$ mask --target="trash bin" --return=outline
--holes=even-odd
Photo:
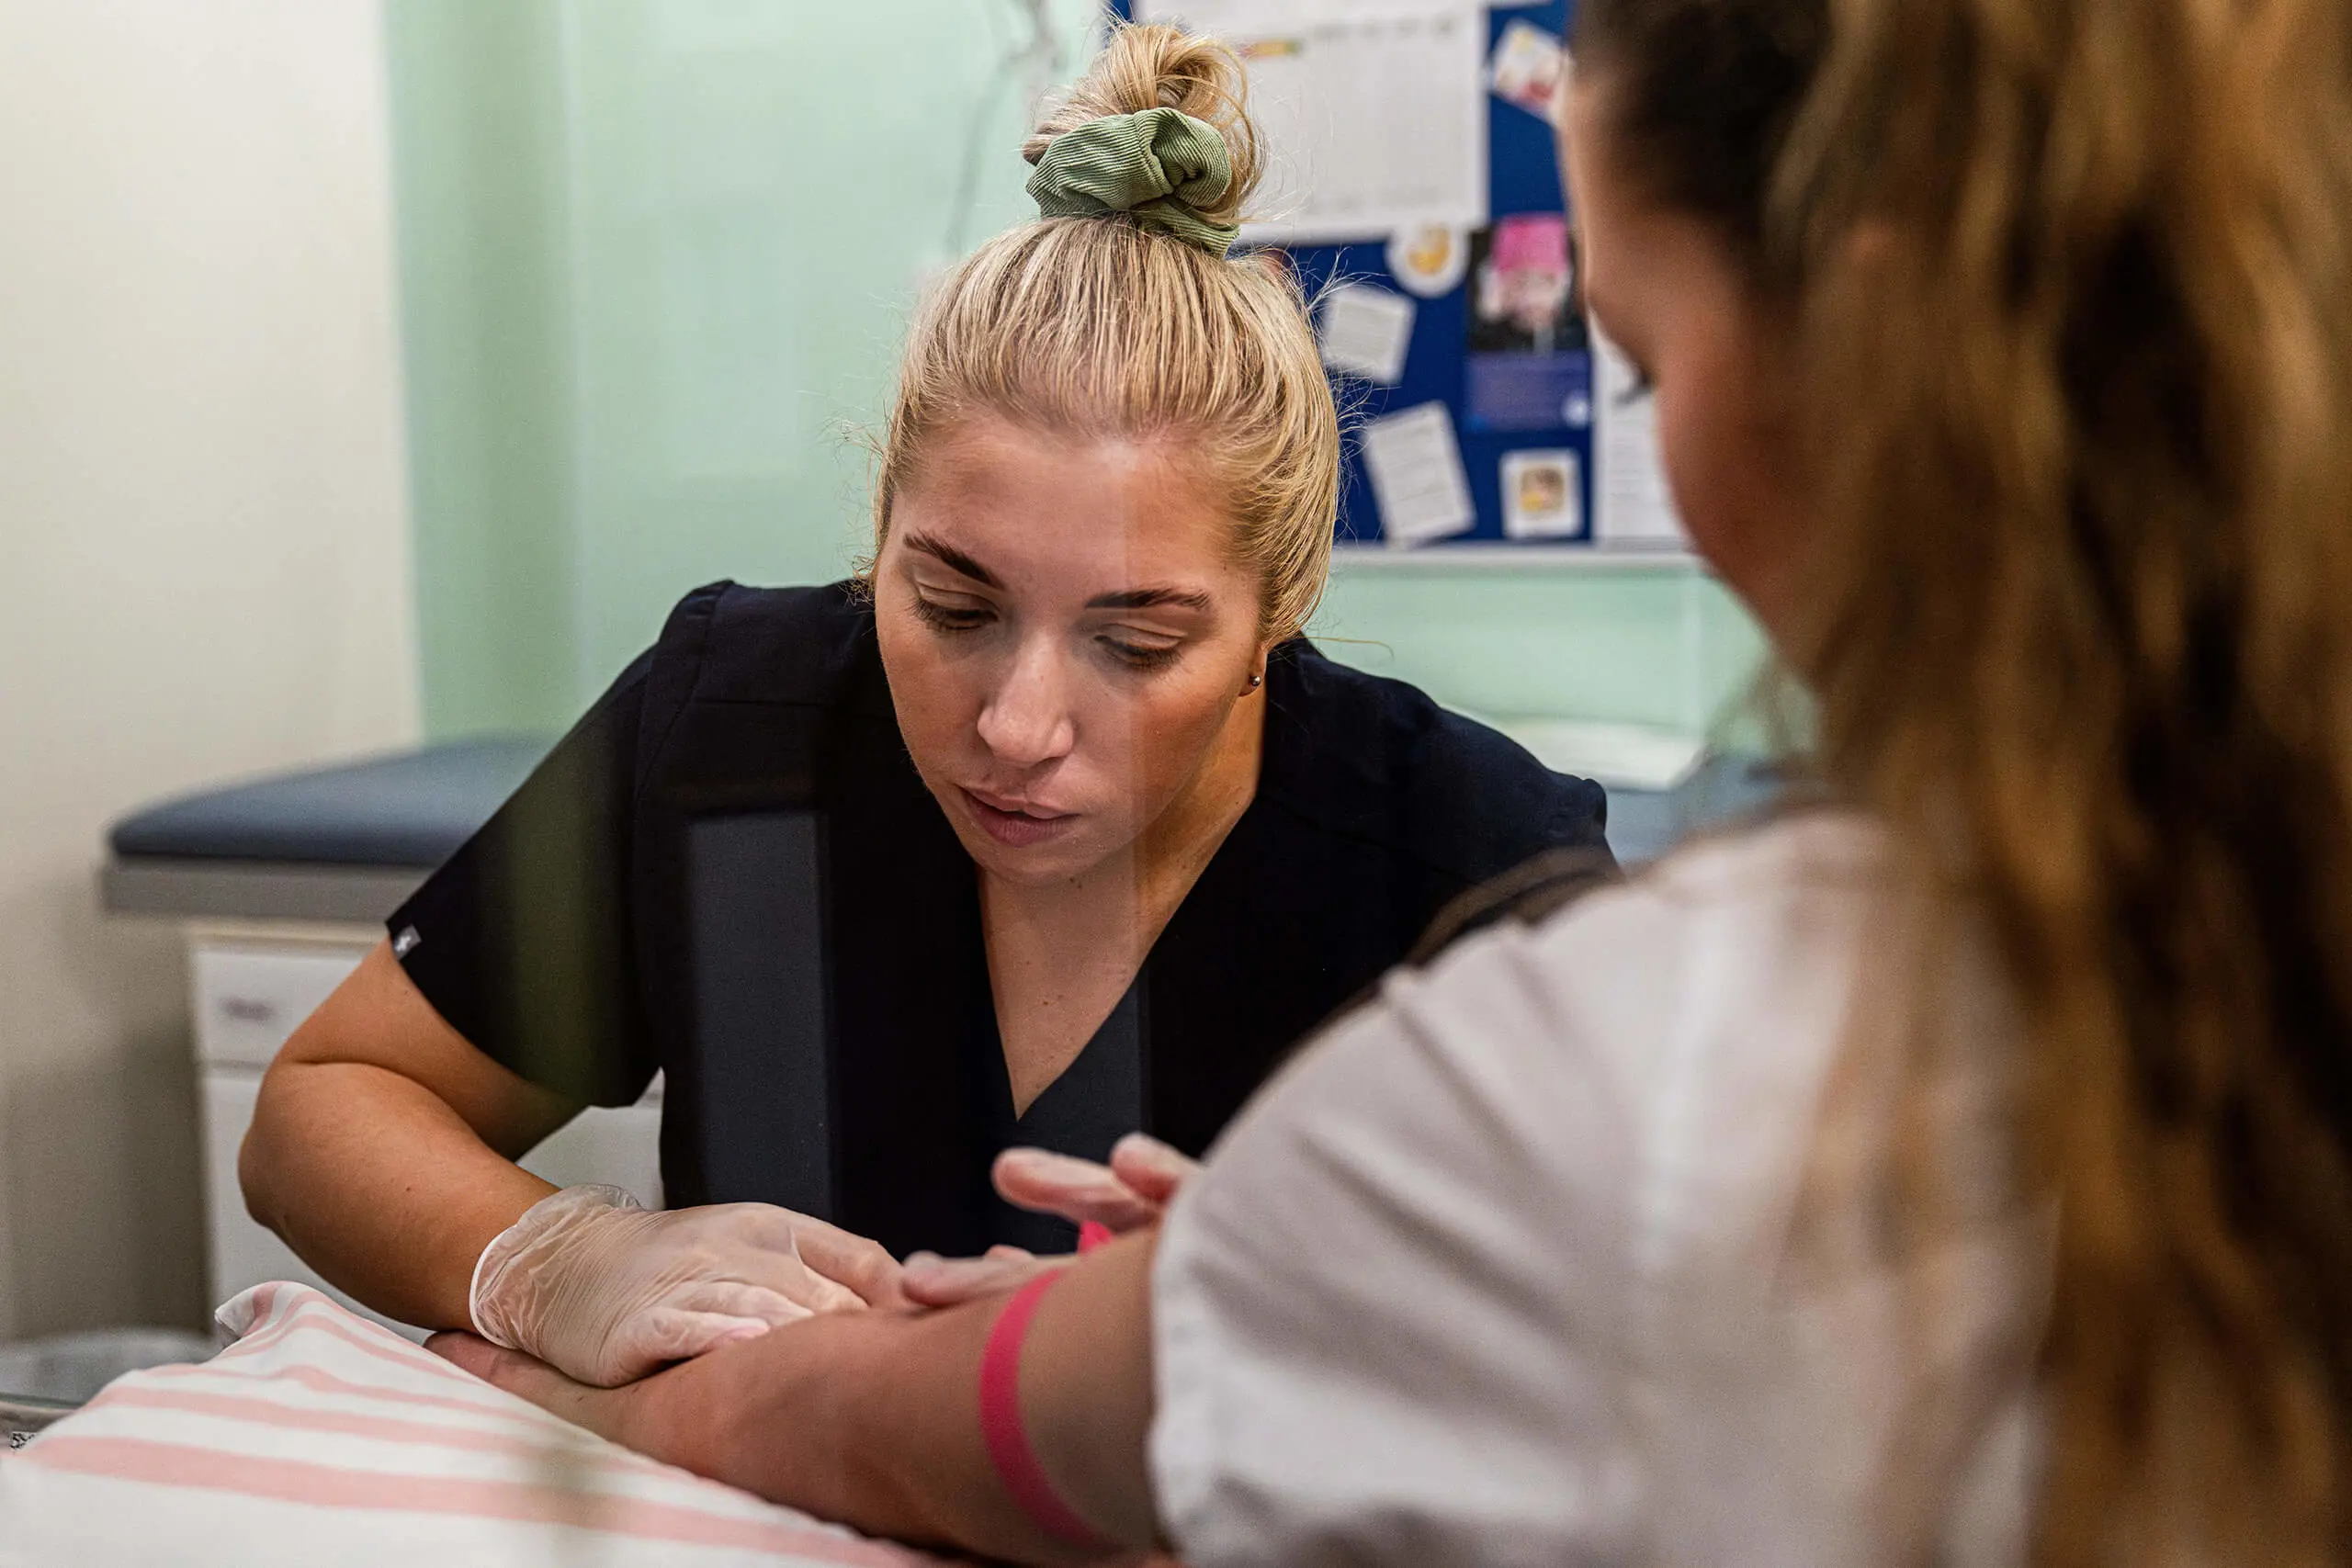
[[[150,1367],[209,1360],[217,1348],[210,1337],[169,1329],[113,1329],[64,1335],[0,1346],[0,1450],[22,1446],[32,1435],[89,1400],[118,1377]]]

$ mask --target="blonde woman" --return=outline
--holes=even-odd
[[[1592,310],[1651,379],[1669,473],[1694,535],[1817,698],[1821,767],[1842,804],[1692,847],[1631,886],[1470,941],[1331,1029],[1242,1115],[1160,1225],[1000,1296],[925,1315],[824,1319],[606,1394],[462,1340],[459,1360],[652,1451],[874,1529],[1044,1563],[1166,1540],[1190,1563],[2324,1564],[2352,1556],[2352,8],[2336,0],[1583,0],[1566,138]]]
[[[1013,1143],[1097,1159],[1138,1128],[1197,1154],[1295,1043],[1406,953],[1442,905],[1539,851],[1585,845],[1604,861],[1601,795],[1404,686],[1330,663],[1300,637],[1328,573],[1340,467],[1340,426],[1300,293],[1281,266],[1227,253],[1259,164],[1234,55],[1163,28],[1126,30],[1029,147],[1043,218],[985,246],[937,288],[913,325],[875,492],[876,556],[863,581],[819,589],[700,591],[515,797],[388,924],[391,937],[293,1038],[267,1077],[242,1168],[249,1205],[332,1280],[413,1324],[474,1327],[597,1382],[614,1382],[819,1308],[895,1299],[898,1253],[1069,1247],[1078,1232],[992,1195],[989,1161]],[[760,1018],[736,1019],[703,963],[713,924],[749,949],[735,1003],[795,963],[822,967],[794,1006],[830,1033],[832,1224],[755,1203],[765,1167],[811,1155],[779,1145],[743,1101],[802,1093],[807,1065],[765,1058]],[[610,1189],[552,1190],[511,1162],[587,1104],[628,1104],[663,1069],[665,1214],[634,1212]],[[763,861],[742,905],[702,897],[695,846],[708,826],[784,815],[811,824],[822,893],[770,932],[741,911],[773,897]]]

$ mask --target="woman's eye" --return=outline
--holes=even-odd
[[[915,611],[918,616],[934,628],[945,631],[967,631],[977,629],[989,619],[989,612],[978,608],[953,605],[936,602],[918,593],[914,599]]]
[[[1182,643],[1148,644],[1114,637],[1106,637],[1101,639],[1103,646],[1120,661],[1132,669],[1142,671],[1159,671],[1173,663],[1182,652]]]

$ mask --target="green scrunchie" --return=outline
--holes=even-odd
[[[1045,218],[1098,216],[1123,213],[1221,258],[1238,238],[1238,228],[1208,222],[1197,209],[1225,197],[1232,184],[1232,167],[1226,141],[1214,127],[1170,107],[1091,120],[1052,139],[1026,187]]]

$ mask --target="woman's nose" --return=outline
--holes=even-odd
[[[1022,649],[982,708],[978,724],[980,739],[997,759],[1014,767],[1032,768],[1067,754],[1074,744],[1075,728],[1067,696],[1067,680],[1056,651],[1048,646],[1029,645]]]

